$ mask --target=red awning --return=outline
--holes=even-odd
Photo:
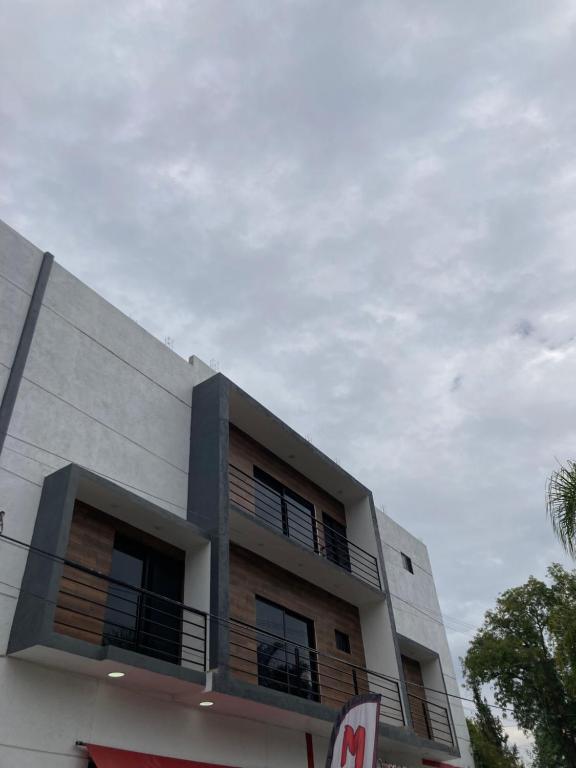
[[[96,764],[97,768],[231,768],[228,766],[224,766],[155,755],[118,749],[97,745],[87,744],[86,746],[91,758]]]

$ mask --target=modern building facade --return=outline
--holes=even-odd
[[[375,507],[369,490],[231,381],[193,356],[188,363],[4,224],[0,226],[0,509],[5,510],[0,547],[0,768],[48,768],[98,765],[105,754],[85,745],[110,748],[107,765],[123,765],[124,750],[231,768],[310,768],[324,765],[331,726],[340,707],[355,693],[378,692],[382,698],[379,749],[381,763],[401,766],[450,765],[472,768],[462,708],[425,547]]]

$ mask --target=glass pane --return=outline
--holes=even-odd
[[[314,662],[313,655],[308,649],[312,642],[311,629],[309,622],[287,613],[285,617],[285,626],[287,643],[286,650],[288,669],[288,681],[290,693],[306,698],[315,698],[314,671],[313,666]]]
[[[350,560],[348,547],[348,543],[346,537],[346,527],[328,515],[324,514],[323,516],[325,540],[326,552],[326,557],[331,561],[339,565],[347,570],[350,570]]]
[[[258,635],[258,662],[259,684],[306,698],[319,700],[318,691],[316,661],[314,651],[309,649],[314,645],[312,622],[287,612],[283,608],[256,599]]]
[[[127,587],[114,584],[110,584],[109,588],[105,621],[105,639],[114,643],[132,647],[137,642],[139,607],[139,593]],[[142,582],[144,566],[143,559],[119,550],[114,549],[112,557],[111,577],[127,583],[136,587],[140,587]]]
[[[288,691],[286,645],[283,639],[284,635],[284,615],[282,609],[260,600],[256,600],[257,614],[257,626],[259,630],[257,638],[257,651],[259,684],[278,690]]]
[[[180,663],[181,647],[181,634],[182,612],[181,607],[159,597],[145,595],[143,599],[142,624],[140,631],[140,641],[145,652],[175,663]],[[183,563],[151,550],[150,549],[146,579],[146,588],[155,593],[179,602],[182,596],[181,592],[183,581]]]
[[[264,472],[256,467],[254,469],[254,477],[255,481],[254,486],[255,511],[256,515],[283,532],[284,528],[282,506],[282,485]]]
[[[286,497],[288,529],[289,536],[301,544],[311,549],[315,549],[315,531],[313,519],[313,507],[296,495],[286,490],[285,499]]]

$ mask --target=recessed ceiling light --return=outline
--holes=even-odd
[[[199,704],[199,706],[204,707],[209,707],[213,706],[214,702],[206,700],[207,701],[201,701]]]
[[[114,672],[110,672],[108,673],[108,677],[113,678],[120,678],[125,676],[125,672],[115,671]]]

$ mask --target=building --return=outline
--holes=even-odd
[[[194,358],[185,361],[7,226],[0,225],[0,509],[5,510],[0,548],[0,767],[79,768],[90,764],[88,744],[220,766],[244,768],[323,766],[332,723],[339,707],[356,692],[381,692],[380,761],[404,766],[445,765],[472,767],[460,701],[443,627],[426,614],[440,614],[425,547],[382,513],[376,515],[370,491],[228,379]],[[97,766],[124,765],[122,751],[107,758],[92,750]]]

